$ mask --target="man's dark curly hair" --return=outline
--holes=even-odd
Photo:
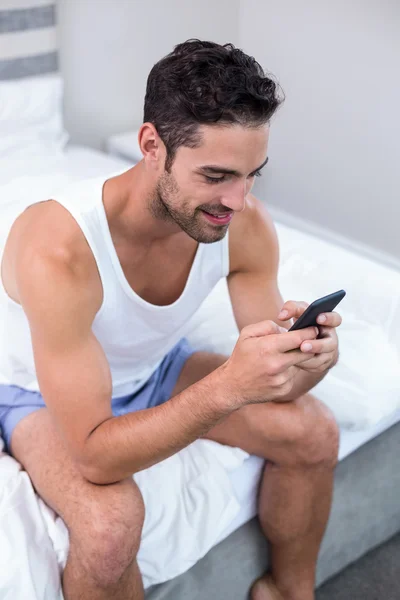
[[[191,39],[176,46],[173,51],[154,65],[148,77],[144,106],[144,122],[152,122],[167,149],[166,170],[170,171],[177,149],[181,146],[196,147],[202,142],[197,128],[202,124],[238,124],[249,127],[257,127],[268,122],[283,100],[283,94],[278,84],[266,75],[257,61],[230,43],[222,45],[211,42]]]

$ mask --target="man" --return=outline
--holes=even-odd
[[[270,119],[280,102],[275,84],[265,76],[257,61],[232,46],[189,40],[155,65],[149,76],[139,143],[144,157],[139,164],[114,178],[81,182],[55,199],[31,205],[15,221],[7,239],[2,265],[10,346],[0,368],[13,384],[0,389],[1,427],[10,451],[26,468],[38,493],[64,520],[70,533],[70,550],[62,581],[65,598],[142,600],[143,588],[136,560],[144,515],[143,500],[131,475],[168,457],[202,436],[268,459],[260,486],[259,511],[261,525],[271,545],[272,570],[252,587],[252,600],[311,600],[314,596],[315,566],[330,507],[338,444],[338,429],[328,409],[308,393],[337,361],[339,314],[331,313],[320,316],[320,336],[316,327],[288,333],[292,318],[299,318],[306,303],[290,301],[283,304],[277,285],[278,243],[270,216],[249,191],[266,162]],[[189,319],[220,278],[227,275],[234,314],[241,334],[231,356],[192,351],[183,337]]]

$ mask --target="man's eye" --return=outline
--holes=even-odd
[[[213,184],[219,183],[224,181],[226,180],[226,176],[224,175],[220,177],[216,178],[217,177],[210,177],[205,175],[205,178],[208,183]],[[262,172],[259,170],[260,171],[256,171],[248,176],[249,178],[258,177],[262,176]]]
[[[225,176],[224,176],[217,178],[206,176],[205,177],[206,181],[209,183],[213,184],[221,182],[225,180]]]

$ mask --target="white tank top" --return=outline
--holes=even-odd
[[[93,322],[92,329],[106,355],[111,372],[114,397],[133,393],[146,381],[157,368],[165,356],[186,333],[191,318],[219,280],[227,275],[229,270],[228,234],[222,241],[210,244],[199,244],[184,291],[176,301],[169,305],[159,306],[147,302],[134,292],[126,279],[112,240],[102,199],[102,189],[105,181],[104,177],[85,180],[68,186],[55,199],[70,212],[83,232],[95,258],[103,287],[103,302]],[[23,309],[7,295],[1,282],[0,287],[0,383],[14,384],[29,390],[39,391],[34,362],[29,325]]]

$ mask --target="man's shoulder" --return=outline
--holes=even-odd
[[[270,260],[275,262],[279,249],[278,240],[274,223],[272,218],[264,203],[249,193],[246,202],[246,208],[235,216],[230,227],[230,234],[229,245],[231,272],[239,270],[246,270],[251,265],[253,269],[258,265],[264,264]]]
[[[15,244],[23,248],[29,248],[30,253],[47,258],[52,258],[61,263],[72,266],[77,261],[84,260],[90,253],[83,232],[74,218],[61,204],[53,200],[41,201],[30,206],[17,218],[10,233],[10,237],[14,236]]]
[[[4,286],[14,300],[19,301],[18,295],[18,278],[22,274],[24,278],[33,278],[42,272],[51,273],[53,277],[65,275],[78,283],[85,280],[89,286],[91,281],[95,282],[98,277],[95,260],[82,231],[72,215],[61,205],[57,201],[49,200],[44,202],[39,202],[31,205],[20,214],[11,227],[4,250],[2,269],[4,280]]]

